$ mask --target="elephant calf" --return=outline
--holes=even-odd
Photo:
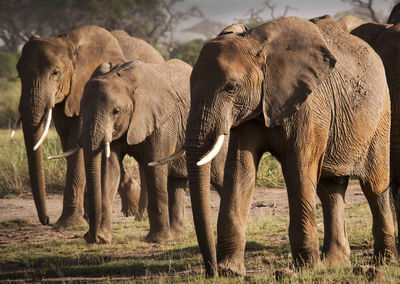
[[[186,124],[190,105],[189,78],[191,73],[191,67],[178,59],[158,64],[145,63],[137,60],[112,67],[107,63],[100,66],[86,86],[81,104],[83,122],[81,139],[84,153],[89,203],[89,220],[90,228],[85,237],[87,242],[109,243],[111,240],[112,203],[119,181],[120,163],[125,154],[132,156],[137,160],[141,169],[141,182],[145,182],[148,190],[148,210],[150,225],[150,231],[146,238],[150,242],[161,242],[169,238],[173,234],[178,234],[184,231],[185,190],[187,182],[187,174],[184,156],[169,164],[151,167],[147,163],[168,155],[181,148],[185,141]],[[211,182],[217,189],[222,187],[223,171],[226,149],[213,162],[212,178]]]

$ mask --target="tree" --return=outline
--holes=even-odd
[[[170,57],[180,59],[193,66],[197,60],[200,51],[202,47],[205,43],[206,41],[202,39],[195,39],[185,43],[181,43],[177,44],[176,48],[171,52]]]
[[[117,29],[124,29],[130,34],[144,39],[152,44],[163,44],[169,48],[173,47],[175,28],[180,21],[193,17],[200,16],[203,14],[195,5],[184,11],[175,9],[176,4],[186,0],[89,0],[85,1],[75,0],[0,0],[0,38],[3,42],[6,50],[16,52],[19,46],[29,39],[34,33],[42,36],[57,35],[83,25],[98,25],[110,30]]]
[[[272,4],[272,0],[265,0],[263,3],[263,7],[256,9],[253,8],[249,10],[246,14],[247,17],[243,19],[238,19],[238,21],[242,23],[247,25],[249,27],[253,27],[261,24],[269,20],[277,19],[281,18],[286,17],[289,11],[292,10],[297,10],[297,8],[287,5],[286,5],[284,10],[282,14],[278,15],[275,14],[277,6],[276,4]],[[261,15],[265,13],[269,11],[269,16],[265,17]]]
[[[367,22],[373,21],[378,23],[385,22],[387,15],[381,10],[376,10],[375,6],[376,2],[375,0],[342,0],[342,2],[348,3],[352,6],[352,10],[339,12],[335,16],[335,18],[339,18],[346,15],[353,15],[358,17],[362,19]],[[388,3],[388,5],[392,6],[398,1],[396,0],[392,1],[386,0],[384,1]]]

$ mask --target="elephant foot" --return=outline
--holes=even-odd
[[[139,209],[139,213],[138,211],[135,215],[134,214],[136,221],[144,221],[148,219],[148,216],[145,211],[140,211]]]
[[[180,223],[178,224],[171,224],[170,227],[171,235],[175,237],[178,237],[186,234],[186,226],[184,224]]]
[[[170,231],[164,231],[154,232],[150,231],[148,235],[145,237],[145,241],[151,243],[155,243],[160,244],[164,242],[169,240],[171,237]]]
[[[110,233],[100,232],[95,235],[95,236],[89,231],[85,233],[84,238],[88,244],[96,243],[99,244],[110,244],[112,239],[111,235]]]
[[[87,225],[87,221],[83,218],[82,214],[72,214],[66,215],[68,214],[62,214],[55,224],[53,226],[54,229],[59,229],[66,228],[74,226],[83,226]]]
[[[393,240],[389,242],[385,242],[390,244],[383,246],[379,246],[375,245],[374,248],[374,262],[379,265],[381,264],[388,263],[396,263],[398,260],[398,253],[394,238],[392,238]]]
[[[350,259],[350,248],[343,248],[335,247],[337,248],[332,248],[327,251],[322,253],[322,262],[327,265],[330,266],[338,265],[343,266],[348,266],[351,264]]]
[[[138,213],[139,209],[140,187],[136,181],[130,178],[122,182],[122,180],[118,191],[119,191],[120,194],[122,207],[121,211],[126,217],[131,216],[136,216]]]
[[[320,258],[319,251],[318,249],[314,250],[292,250],[293,259],[294,263],[297,268],[312,268],[318,264],[320,263]]]
[[[232,259],[228,259],[230,260],[225,260],[218,263],[218,273],[220,276],[229,277],[240,277],[245,276],[246,272],[246,269],[243,261],[236,261]]]

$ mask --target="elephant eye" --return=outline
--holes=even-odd
[[[60,75],[61,73],[59,70],[55,69],[54,71],[53,69],[52,76],[56,77]]]
[[[112,112],[113,116],[117,116],[120,112],[121,111],[117,108],[114,108]]]
[[[224,91],[230,94],[232,94],[236,92],[238,90],[239,86],[237,83],[233,82],[228,82],[230,83],[227,83],[224,89]]]

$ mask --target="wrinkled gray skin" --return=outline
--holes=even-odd
[[[388,193],[389,166],[390,104],[384,68],[379,57],[365,42],[346,33],[330,21],[321,21],[316,24],[297,18],[291,17],[273,21],[238,34],[229,34],[212,39],[202,49],[191,76],[191,106],[186,133],[186,157],[195,228],[208,275],[245,273],[244,258],[246,224],[255,185],[256,169],[263,153],[269,150],[281,163],[288,193],[290,214],[289,235],[293,259],[297,265],[312,265],[320,260],[315,203],[316,191],[322,202],[324,216],[325,236],[322,256],[327,264],[349,263],[350,251],[344,220],[344,197],[350,174],[359,177],[362,189],[369,203],[373,217],[374,253],[379,261],[384,257],[391,261],[397,257]],[[229,133],[230,137],[218,222],[217,251],[215,247],[210,215],[209,186],[210,164],[199,166],[195,165],[209,150],[219,135]]]
[[[190,105],[189,79],[192,67],[180,60],[171,60],[160,64],[152,64],[135,61],[116,66],[107,73],[101,74],[110,66],[106,64],[99,67],[95,77],[87,83],[81,105],[83,121],[82,130],[82,144],[84,152],[87,183],[87,189],[89,196],[89,219],[90,229],[85,235],[86,242],[107,243],[111,242],[112,202],[118,185],[120,160],[126,154],[135,158],[143,170],[142,181],[146,181],[148,192],[148,210],[150,225],[150,233],[146,236],[147,241],[160,243],[185,231],[185,190],[187,182],[187,175],[184,156],[169,164],[149,168],[146,163],[168,156],[184,146],[186,123]],[[224,165],[227,146],[227,141],[221,152],[215,159],[212,166],[211,182],[218,191],[222,186]],[[105,157],[105,142],[111,142],[110,158]]]
[[[400,69],[400,24],[393,25],[373,23],[366,23],[353,30],[351,33],[356,36],[366,41],[377,53],[380,56],[385,67],[386,75],[390,93],[392,117],[391,122],[391,180],[391,190],[397,215],[398,237],[399,243],[400,245],[400,193],[399,195],[400,189],[400,87],[399,83]]]
[[[350,15],[344,16],[337,20],[336,20],[330,15],[324,15],[324,16],[312,18],[310,21],[314,23],[315,23],[321,20],[328,20],[334,22],[343,30],[348,33],[349,33],[354,29],[363,24],[365,24],[365,22],[361,19],[352,15]]]
[[[49,219],[46,208],[46,197],[42,145],[34,152],[33,147],[39,139],[43,131],[43,124],[49,109],[53,109],[53,120],[62,144],[63,151],[68,150],[78,145],[79,130],[81,125],[80,110],[80,101],[83,94],[83,88],[97,66],[103,62],[117,63],[136,58],[135,53],[144,54],[149,58],[148,54],[154,54],[153,63],[163,62],[162,57],[149,44],[143,44],[142,40],[131,38],[132,42],[139,41],[138,47],[142,50],[129,49],[130,45],[126,33],[116,32],[117,39],[104,29],[96,26],[84,26],[57,37],[40,38],[40,36],[34,36],[24,46],[17,67],[22,87],[21,97],[19,107],[26,146],[32,191],[41,224],[49,224]],[[85,185],[85,178],[82,150],[67,158],[67,171],[62,214],[54,226],[58,228],[86,223],[83,217],[83,197]],[[122,174],[121,187],[123,203],[127,215],[132,209],[129,204],[137,194],[129,176]]]

